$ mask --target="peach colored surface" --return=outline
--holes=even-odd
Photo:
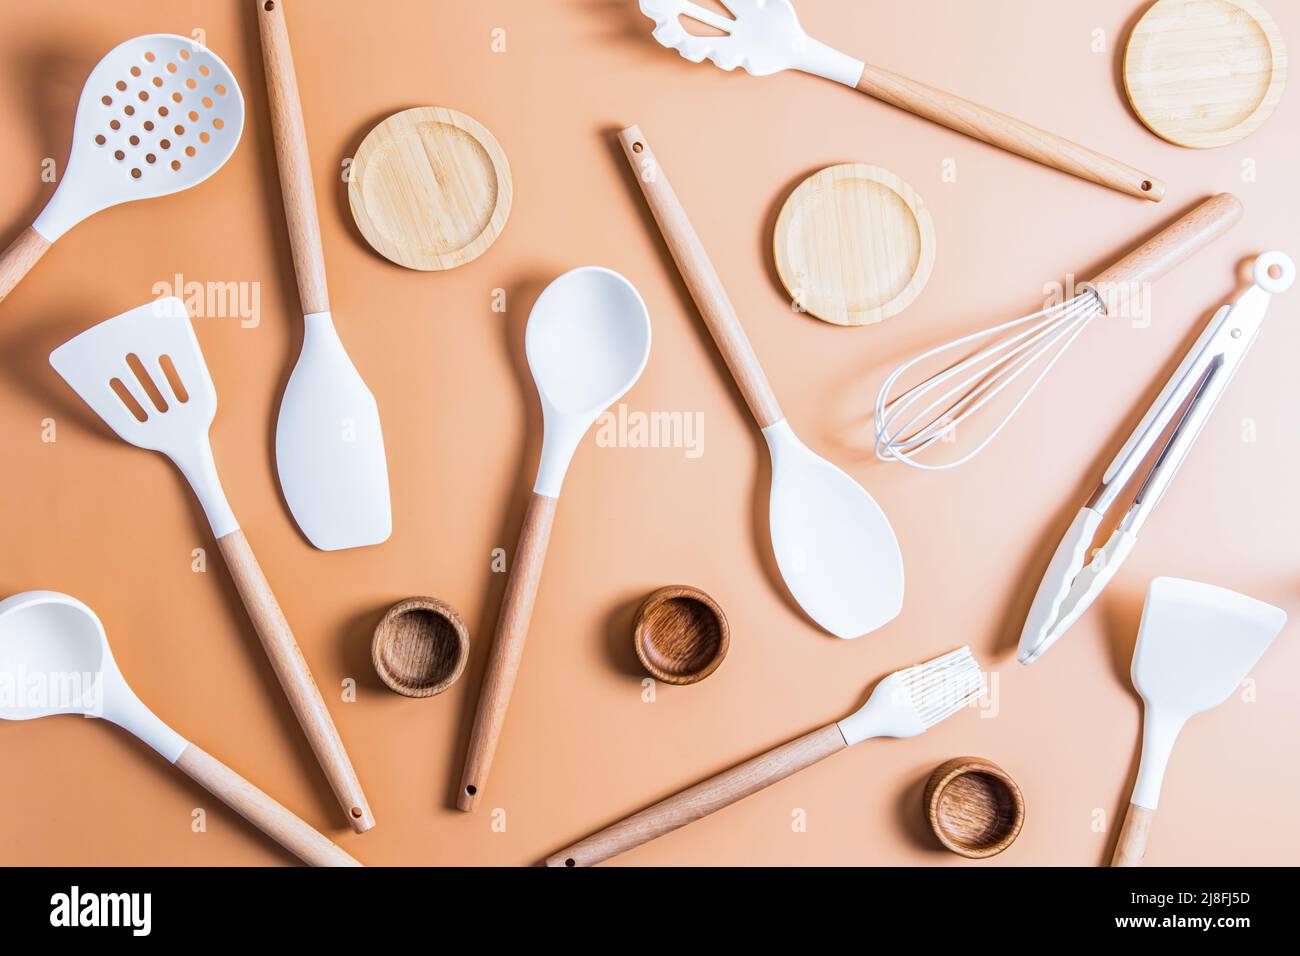
[[[1145,2],[798,1],[806,29],[872,61],[1041,124],[1166,178],[1170,195],[1156,206],[1041,168],[812,77],[728,75],[657,47],[632,1],[287,0],[287,12],[307,121],[336,323],[384,413],[396,531],[385,546],[333,555],[314,551],[297,532],[279,496],[273,458],[274,414],[302,332],[272,149],[257,32],[250,1],[4,0],[0,4],[0,216],[7,244],[49,197],[41,160],[65,161],[81,82],[101,55],[129,35],[200,30],[240,78],[250,114],[242,145],[225,169],[195,191],[107,211],[71,231],[0,308],[0,593],[47,587],[76,594],[100,613],[127,679],[162,717],[371,864],[527,864],[709,773],[848,713],[878,677],[968,641],[991,672],[993,703],[908,742],[868,742],[716,816],[620,858],[623,864],[961,864],[927,836],[919,800],[932,767],[960,753],[993,759],[1020,783],[1029,809],[1019,842],[989,864],[1097,864],[1107,859],[1135,772],[1141,707],[1126,677],[1146,584],[1159,573],[1215,582],[1300,613],[1299,292],[1276,302],[1259,341],[1120,575],[1072,632],[1032,669],[1014,663],[1015,640],[1048,556],[1108,461],[1215,307],[1241,292],[1240,263],[1268,247],[1300,254],[1300,97],[1293,89],[1258,135],[1228,149],[1195,153],[1158,141],[1129,112],[1117,74],[1125,39]],[[228,493],[326,694],[379,821],[375,831],[355,837],[346,828],[253,635],[194,499],[170,463],[113,438],[47,366],[50,349],[93,324],[148,300],[179,274],[187,281],[260,283],[260,324],[207,316],[194,322],[221,400],[211,438]],[[449,810],[505,579],[490,570],[493,549],[513,547],[540,446],[540,412],[522,352],[531,301],[560,272],[588,262],[620,270],[642,290],[654,322],[654,351],[628,409],[704,413],[704,450],[580,447],[566,484],[519,682],[480,813]],[[675,273],[610,132],[641,123],[709,249],[793,425],[808,444],[859,478],[889,514],[905,552],[908,596],[902,616],[874,635],[845,644],[822,633],[790,605],[776,577],[765,532],[767,453]],[[1151,327],[1099,322],[1085,333],[1014,425],[976,463],[940,476],[877,463],[870,453],[870,404],[886,371],[920,348],[1038,308],[1048,282],[1096,269],[1210,193],[1235,191],[1248,209],[1238,229],[1157,287]],[[287,864],[293,859],[115,727],[64,718],[0,726],[0,862],[11,864]],[[1300,764],[1293,759],[1300,649],[1292,626],[1257,667],[1255,701],[1234,700],[1189,724],[1171,765],[1148,857],[1152,864],[1294,864],[1300,857]],[[511,221],[495,246],[468,267],[433,275],[404,271],[371,252],[352,226],[340,171],[365,134],[384,116],[422,103],[454,107],[484,122],[509,154],[516,188]],[[907,312],[876,327],[844,330],[791,312],[768,257],[775,214],[793,186],[819,167],[846,160],[882,164],[915,185],[935,217],[939,257],[929,287]],[[704,588],[724,606],[733,628],[728,660],[700,686],[658,688],[648,704],[631,643],[631,615],[646,592],[679,581]],[[453,603],[471,626],[472,666],[443,697],[409,701],[384,689],[369,666],[370,631],[391,602],[425,592]],[[1292,50],[1300,50],[1300,16],[1290,2],[1270,2]],[[193,548],[207,549],[207,573],[191,570]],[[206,833],[191,832],[196,807],[208,808]],[[43,420],[56,422],[57,442],[42,442]]]

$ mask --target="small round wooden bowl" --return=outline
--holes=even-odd
[[[1023,796],[1017,784],[997,765],[977,757],[958,757],[943,763],[933,771],[926,784],[923,799],[931,829],[946,848],[964,857],[975,859],[989,858],[1005,850],[1015,841],[1023,826],[1025,811]]]
[[[459,614],[449,605],[435,598],[413,597],[402,601],[390,608],[376,627],[372,643],[372,660],[378,675],[389,688],[402,695],[415,698],[431,697],[444,691],[460,677],[467,662],[469,647],[468,630]]]
[[[729,627],[722,608],[705,592],[689,586],[669,586],[657,590],[647,596],[636,613],[634,621],[634,643],[637,657],[648,672],[660,681],[676,685],[685,685],[699,682],[714,672],[726,656],[729,646]]]

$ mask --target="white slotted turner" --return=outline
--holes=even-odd
[[[53,351],[50,363],[81,398],[126,442],[167,455],[185,475],[200,501],[238,591],[283,688],[326,775],[353,828],[362,833],[375,825],[366,800],[332,719],[293,634],[223,492],[207,434],[216,411],[217,396],[183,302],[171,296],[145,305],[96,325]]]
[[[52,244],[74,226],[98,211],[132,200],[162,197],[199,184],[221,168],[237,146],[244,124],[244,100],[232,72],[213,52],[182,36],[155,34],[129,39],[111,50],[93,69],[83,88],[75,119],[71,153],[53,196],[35,221],[0,256],[0,302],[9,294]]]

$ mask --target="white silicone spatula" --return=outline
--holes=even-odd
[[[698,308],[766,440],[772,460],[772,482],[769,517],[773,548],[781,575],[798,605],[819,625],[839,638],[853,638],[877,629],[898,615],[903,603],[903,564],[898,544],[888,520],[869,493],[842,471],[806,447],[796,436],[779,405],[717,273],[640,128],[633,125],[618,135],[636,179]]]
[[[67,594],[35,590],[0,600],[0,683],[24,692],[0,699],[0,720],[31,720],[65,713],[105,719],[127,730],[302,860],[315,866],[356,866],[361,865],[342,849],[234,771],[173,730],[143,704],[124,679],[113,656],[101,621],[89,607]]]
[[[128,201],[165,196],[199,184],[221,168],[237,146],[244,126],[244,101],[230,68],[209,50],[180,35],[156,34],[132,38],[115,47],[92,70],[83,88],[76,113],[70,158],[60,173],[56,191],[36,220],[0,256],[0,302],[4,299],[56,240],[77,224],[97,212]]]
[[[57,348],[49,358],[55,370],[119,437],[135,446],[163,453],[179,468],[197,495],[240,596],[285,693],[353,829],[362,833],[375,825],[357,777],[327,707],[287,621],[226,498],[216,467],[208,434],[217,406],[217,395],[183,303],[173,296],[147,304],[94,326]]]
[[[1140,767],[1131,800],[1112,861],[1112,866],[1138,866],[1143,859],[1166,768],[1179,734],[1189,717],[1222,704],[1239,686],[1287,622],[1285,611],[1224,588],[1163,576],[1150,583],[1132,665],[1132,679],[1145,704]]]
[[[276,429],[276,464],[286,502],[304,536],[319,550],[336,550],[378,544],[389,538],[392,528],[388,473],[377,403],[346,352],[336,332],[330,310],[323,253],[305,128],[282,2],[256,1],[280,180],[298,286],[305,317],[304,344],[283,396]]]
[[[526,354],[543,407],[543,446],[537,476],[514,554],[487,671],[481,689],[457,803],[459,809],[472,812],[486,783],[522,656],[562,484],[573,455],[586,432],[606,408],[628,391],[640,376],[648,360],[651,338],[650,318],[644,302],[632,283],[617,273],[601,267],[581,267],[558,277],[541,293],[531,310],[526,331]]]

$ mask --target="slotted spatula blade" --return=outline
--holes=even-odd
[[[166,297],[100,323],[56,349],[49,358],[54,369],[121,439],[139,447],[159,452],[171,459],[189,481],[218,540],[240,528],[226,497],[217,472],[207,433],[217,408],[217,395],[183,302],[175,297]]]
[[[196,434],[205,436],[218,404],[215,390],[182,300],[171,296],[141,306],[92,327],[51,352],[50,361],[55,370],[121,439],[140,447],[161,452],[175,459],[191,451]]]

